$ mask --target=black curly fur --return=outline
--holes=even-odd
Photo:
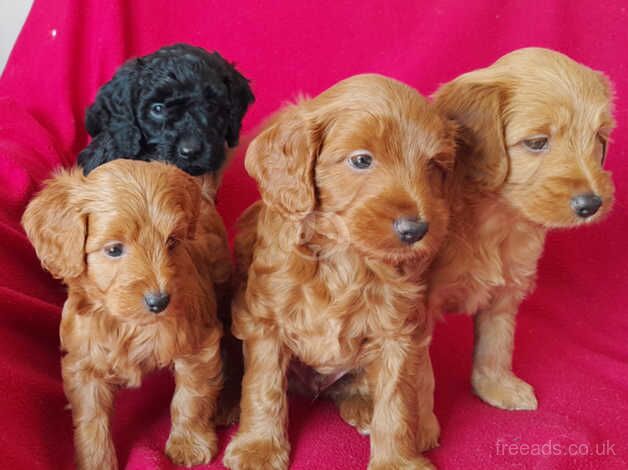
[[[219,170],[225,161],[225,143],[230,147],[237,146],[242,119],[247,109],[254,99],[248,80],[216,52],[209,53],[203,49],[184,44],[165,47],[152,54],[127,61],[117,72],[114,77],[99,90],[93,105],[88,108],[86,116],[86,127],[93,140],[79,155],[78,162],[86,174],[105,162],[120,158],[168,161],[194,176]],[[191,138],[200,143],[200,151],[192,158],[184,158],[179,151],[180,141]],[[157,103],[163,104],[165,111],[157,120],[151,112],[151,106]]]

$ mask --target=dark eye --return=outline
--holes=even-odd
[[[445,166],[444,166],[439,162],[434,160],[430,160],[429,164],[430,174],[435,189],[440,192],[444,190],[448,172]]]
[[[117,258],[121,257],[124,253],[125,251],[124,246],[122,243],[114,242],[116,243],[112,243],[105,246],[103,252],[104,250],[105,255],[111,258]]]
[[[157,120],[162,120],[165,116],[166,109],[164,104],[162,103],[153,103],[150,108],[150,113],[151,117]]]
[[[598,137],[600,141],[602,146],[601,157],[601,164],[603,167],[606,158],[607,152],[607,140],[600,136]]]
[[[167,239],[166,244],[167,248],[170,250],[174,249],[179,243],[179,240],[176,238],[172,236]]]
[[[363,170],[367,169],[372,166],[373,160],[373,156],[369,153],[365,151],[359,151],[351,155],[348,160],[349,165],[355,169],[359,170]]]
[[[543,152],[549,150],[549,141],[548,137],[544,136],[540,136],[529,139],[524,140],[523,143],[526,148],[532,152],[537,153]]]

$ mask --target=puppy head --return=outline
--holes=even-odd
[[[242,119],[247,109],[254,99],[247,79],[216,52],[210,54],[200,48],[180,44],[166,47],[150,55],[127,62],[116,74],[112,80],[101,88],[94,103],[87,111],[86,127],[93,140],[79,157],[79,163],[87,174],[100,164],[123,155],[137,159],[166,161],[193,175],[219,171],[226,159],[226,147],[237,146]]]
[[[499,192],[529,220],[549,228],[571,226],[598,220],[608,212],[612,206],[614,189],[609,172],[603,169],[610,134],[614,126],[612,114],[612,89],[606,77],[556,52],[538,48],[517,50],[503,57],[490,67],[465,74],[440,88],[435,95],[435,103],[450,117],[459,121],[467,131],[469,149],[462,150],[459,163],[467,168],[468,175],[483,189]]]
[[[125,160],[116,160],[100,167],[85,178],[79,170],[63,171],[46,184],[45,188],[32,200],[24,214],[22,223],[44,267],[67,284],[84,292],[86,299],[91,305],[128,320],[152,321],[160,313],[176,312],[184,302],[182,298],[188,286],[184,285],[194,271],[194,267],[184,247],[185,241],[193,239],[200,206],[200,188],[194,179],[174,167],[156,162],[149,163]]]
[[[391,79],[375,75],[359,75],[341,82],[315,98],[284,109],[250,145],[245,160],[247,171],[257,180],[264,202],[287,218],[301,221],[302,230],[300,243],[307,243],[320,234],[337,244],[345,231],[348,243],[368,256],[395,263],[414,258],[431,256],[439,245],[446,231],[448,216],[446,197],[446,176],[453,164],[455,125],[443,118],[413,89]]]

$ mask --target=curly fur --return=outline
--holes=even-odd
[[[334,375],[347,369],[364,381],[373,398],[374,413],[371,425],[371,469],[432,468],[419,452],[438,439],[438,426],[432,410],[433,381],[428,349],[432,323],[424,307],[425,285],[421,277],[445,235],[448,221],[448,206],[442,177],[453,164],[455,125],[440,116],[418,93],[401,83],[375,74],[349,78],[316,97],[284,108],[249,146],[244,165],[259,184],[262,199],[243,214],[235,243],[240,288],[233,302],[233,333],[244,342],[245,370],[241,403],[241,421],[239,431],[226,450],[224,462],[230,469],[283,469],[288,467],[290,445],[287,439],[286,373],[290,359],[297,359],[324,375]],[[393,230],[393,221],[400,216],[419,216],[430,223],[427,236],[411,245],[403,244]],[[372,152],[375,164],[368,170],[358,171],[347,164],[349,155],[360,148]],[[353,399],[339,392],[338,403]]]
[[[119,69],[111,81],[101,88],[86,115],[86,128],[93,140],[79,155],[78,162],[86,174],[105,162],[120,158],[143,160],[158,160],[168,162],[193,175],[221,172],[226,159],[226,147],[237,146],[242,119],[248,107],[254,100],[248,81],[216,52],[211,53],[183,43],[163,48],[152,54],[130,60]],[[199,151],[192,156],[182,156],[179,150],[184,139],[194,139],[199,145]],[[151,106],[157,103],[163,104],[163,115],[155,116],[151,111]]]
[[[612,206],[614,189],[610,175],[603,167],[606,145],[614,123],[612,115],[612,91],[606,77],[554,51],[532,48],[515,51],[503,57],[490,67],[465,74],[442,86],[434,96],[436,106],[463,126],[467,145],[460,148],[454,172],[454,188],[450,234],[430,273],[429,305],[435,315],[444,311],[475,313],[475,346],[472,382],[475,393],[488,403],[504,409],[536,409],[537,401],[531,386],[512,373],[514,323],[519,304],[534,287],[538,260],[542,252],[546,234],[549,229],[593,223],[604,217]],[[571,198],[582,193],[595,193],[602,199],[602,205],[595,215],[587,218],[578,217],[570,205]],[[526,148],[523,141],[540,134],[550,137],[548,151],[534,153]]]
[[[208,462],[217,451],[214,417],[222,380],[220,346],[222,327],[216,312],[216,288],[229,281],[230,259],[224,228],[211,200],[203,196],[199,182],[170,164],[117,160],[100,167],[85,177],[79,168],[58,173],[29,204],[21,221],[45,268],[68,285],[68,298],[64,306],[60,329],[64,389],[72,409],[77,467],[83,469],[118,468],[110,427],[115,392],[121,387],[139,387],[143,376],[156,368],[173,367],[176,381],[176,388],[171,407],[172,428],[165,451],[175,463],[188,466]],[[150,313],[144,302],[145,293],[155,291],[168,291],[172,300],[160,314]],[[112,242],[123,243],[124,254],[117,258],[108,257],[104,249]]]

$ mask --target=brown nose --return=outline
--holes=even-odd
[[[579,217],[583,218],[587,218],[595,214],[602,205],[602,199],[598,195],[591,193],[587,193],[574,196],[571,200],[571,206],[573,210]]]
[[[145,294],[144,299],[145,303],[149,311],[156,314],[161,312],[168,306],[170,299],[168,294],[163,292],[153,292]]]
[[[402,217],[393,221],[393,229],[401,241],[406,244],[410,245],[422,239],[428,231],[429,224],[427,222],[411,217]]]

